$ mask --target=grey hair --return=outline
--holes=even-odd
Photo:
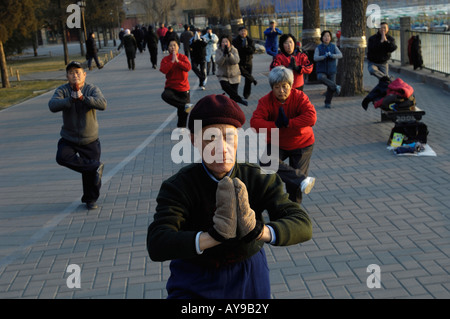
[[[269,76],[269,83],[272,89],[275,84],[286,82],[288,82],[292,87],[294,80],[293,71],[283,66],[277,66],[270,71]]]

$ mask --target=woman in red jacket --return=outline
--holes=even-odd
[[[313,70],[313,64],[309,60],[306,54],[302,52],[299,48],[296,48],[296,38],[291,34],[285,34],[280,37],[280,47],[281,53],[277,54],[271,64],[270,69],[272,69],[278,66],[284,66],[292,70],[294,75],[294,82],[292,88],[299,90],[303,90],[304,83],[304,79],[303,74],[310,74]]]
[[[186,127],[186,122],[189,112],[193,106],[190,102],[190,87],[188,79],[188,73],[191,69],[191,65],[188,58],[185,55],[178,53],[179,49],[179,42],[175,39],[171,39],[168,45],[169,55],[163,58],[160,64],[160,71],[166,75],[165,89],[161,96],[164,101],[178,109],[177,113],[178,119],[177,127],[182,128]]]
[[[317,118],[315,108],[305,93],[299,90],[292,90],[293,86],[294,78],[292,70],[288,69],[283,66],[273,68],[269,75],[269,82],[272,88],[272,91],[260,99],[257,106],[250,121],[250,126],[254,128],[259,132],[260,129],[267,129],[267,152],[271,153],[271,147],[278,147],[279,153],[279,163],[278,174],[286,185],[286,189],[291,200],[300,203],[302,199],[302,193],[308,194],[314,185],[316,179],[312,177],[307,177],[309,166],[315,140],[312,126],[315,125]],[[270,130],[275,128],[279,128],[279,140],[271,140]],[[289,166],[283,162],[289,157]]]

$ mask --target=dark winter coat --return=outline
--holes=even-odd
[[[243,38],[239,36],[237,36],[237,37],[233,39],[232,44],[238,51],[240,59],[239,65],[242,66],[251,66],[252,64],[253,55],[256,51],[253,39],[249,37],[245,37],[245,44]]]
[[[93,37],[89,37],[86,41],[86,47],[87,57],[93,57],[96,55],[97,55],[98,50],[97,48],[95,39]]]
[[[395,43],[395,39],[386,33],[387,41],[381,43],[381,35],[378,31],[377,33],[369,38],[368,45],[367,59],[373,63],[382,64],[387,62],[391,57],[391,53],[397,49],[397,45]]]
[[[125,50],[128,58],[133,58],[134,60],[136,52],[137,48],[137,42],[135,38],[132,34],[130,34],[124,36],[124,41],[123,39]]]

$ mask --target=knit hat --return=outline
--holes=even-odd
[[[236,102],[224,95],[215,94],[206,96],[199,100],[189,114],[188,123],[188,127],[191,132],[194,132],[194,120],[202,120],[202,128],[214,124],[227,124],[235,126],[236,128],[240,128],[245,122],[245,115]]]

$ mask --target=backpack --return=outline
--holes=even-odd
[[[423,144],[427,144],[427,137],[429,133],[427,125],[421,122],[400,122],[395,124],[394,128],[392,128],[388,143],[390,146],[394,133],[399,133],[404,135],[403,143],[408,144],[414,142],[419,142]]]

